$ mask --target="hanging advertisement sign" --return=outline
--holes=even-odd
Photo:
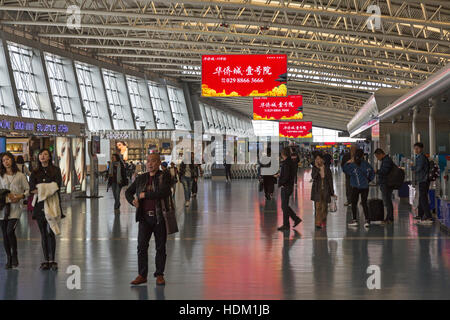
[[[71,142],[70,138],[64,137],[56,137],[56,144],[57,164],[61,170],[62,180],[62,185],[60,189],[62,193],[71,193],[72,189],[72,180],[71,157]]]
[[[380,127],[378,122],[376,125],[372,126],[371,131],[372,139],[378,139],[379,137]]]
[[[280,137],[291,138],[312,138],[312,122],[308,121],[296,121],[298,122],[291,121],[293,122],[279,122],[279,135]]]
[[[299,120],[303,119],[303,103],[301,95],[292,95],[285,97],[253,97],[253,120]]]
[[[286,83],[287,81],[287,55],[202,55],[202,96],[207,97],[248,96],[287,96],[287,91]]]
[[[128,147],[127,143],[123,140],[119,140],[115,142],[116,149],[116,153],[119,154],[123,161],[128,161]]]

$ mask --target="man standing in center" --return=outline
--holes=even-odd
[[[148,266],[148,254],[149,242],[153,233],[155,235],[156,255],[155,259],[156,269],[155,276],[157,285],[165,285],[164,273],[166,258],[166,245],[167,235],[165,221],[162,212],[162,205],[163,201],[166,208],[169,206],[169,197],[171,196],[170,185],[171,179],[168,171],[163,172],[159,169],[161,162],[159,153],[152,153],[147,156],[147,173],[139,175],[126,191],[125,195],[128,202],[136,207],[136,220],[139,224],[138,233],[138,277],[130,283],[136,285],[142,284],[147,282]]]
[[[289,218],[293,219],[294,223],[294,228],[303,220],[296,215],[292,208],[289,205],[289,199],[293,192],[294,186],[294,180],[297,176],[297,165],[291,160],[291,156],[289,147],[287,147],[282,150],[281,155],[282,160],[281,165],[280,175],[279,179],[278,184],[281,189],[281,196],[283,215],[283,225],[278,228],[279,231],[289,230],[290,227]]]
[[[351,205],[352,197],[352,188],[350,182],[350,175],[344,172],[345,176],[345,180],[346,200],[348,200],[344,204],[344,206],[349,206]],[[342,170],[343,169],[345,165],[349,160],[354,159],[356,152],[358,148],[356,145],[352,145],[350,149],[350,152],[347,152],[343,155],[341,163]]]

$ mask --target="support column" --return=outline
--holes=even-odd
[[[53,94],[51,90],[51,87],[49,78],[47,70],[45,58],[44,53],[45,52],[40,49],[39,48],[40,63],[42,67],[43,74],[44,80],[50,103],[51,110],[53,117],[54,120],[58,120],[56,109],[56,104],[54,103],[54,99]],[[60,108],[63,118],[64,120],[64,111],[61,106],[57,106]]]
[[[78,76],[74,60],[71,60],[70,65],[73,71],[74,77],[75,82],[81,108],[83,115],[84,122],[89,131],[90,130],[94,129],[92,128],[90,128],[88,122],[86,114],[86,108],[85,108],[83,100],[79,83]]]
[[[17,116],[20,117],[22,116],[21,109],[21,102],[18,96],[16,84],[12,67],[11,60],[10,56],[7,42],[4,36],[3,32],[0,32],[1,39],[5,57],[7,70],[8,70],[8,74],[15,104],[16,108]]]
[[[189,121],[191,126],[191,130],[193,131],[195,122],[197,120],[195,116],[193,104],[192,104],[190,92],[188,84],[185,82],[183,82],[182,85],[183,92],[186,104],[187,112],[188,110]]]
[[[417,141],[417,120],[418,110],[418,106],[414,106],[413,109],[412,126],[411,145],[411,151],[412,159],[414,159],[414,154],[413,150],[414,148],[414,144],[419,141]]]
[[[432,98],[428,101],[430,102],[429,119],[429,143],[430,157],[436,155],[436,134],[435,115],[435,111],[437,107],[437,102],[436,98]]]

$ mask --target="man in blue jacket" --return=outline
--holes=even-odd
[[[433,223],[429,205],[428,194],[430,184],[428,179],[429,167],[428,159],[426,157],[423,152],[424,147],[423,143],[418,142],[414,144],[415,160],[415,164],[412,168],[415,174],[415,185],[418,185],[419,197],[418,215],[415,219],[420,219],[418,224],[429,225]]]
[[[378,176],[378,181],[382,195],[383,203],[386,208],[387,212],[385,220],[385,224],[389,224],[393,223],[394,218],[393,213],[393,206],[392,199],[393,189],[387,185],[387,177],[392,169],[394,165],[392,160],[381,148],[377,148],[374,153],[378,161],[381,161],[381,167],[375,172]]]
[[[364,152],[362,149],[358,149],[355,153],[355,157],[346,162],[344,166],[344,173],[350,176],[350,182],[352,189],[351,193],[352,195],[352,204],[351,204],[353,219],[349,226],[358,226],[357,212],[359,195],[361,195],[361,202],[364,212],[366,222],[364,226],[369,228],[370,220],[368,209],[367,200],[369,192],[369,182],[373,180],[375,176],[373,168],[368,162],[364,160]]]

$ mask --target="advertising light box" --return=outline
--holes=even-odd
[[[253,97],[253,120],[300,120],[303,118],[302,95],[291,95],[286,97]]]
[[[249,96],[266,96],[270,97],[287,95],[287,55],[202,55],[202,96],[206,97]]]
[[[293,122],[279,122],[279,133],[280,137],[291,138],[312,138],[312,122],[308,121],[295,121],[297,122],[291,121]]]

